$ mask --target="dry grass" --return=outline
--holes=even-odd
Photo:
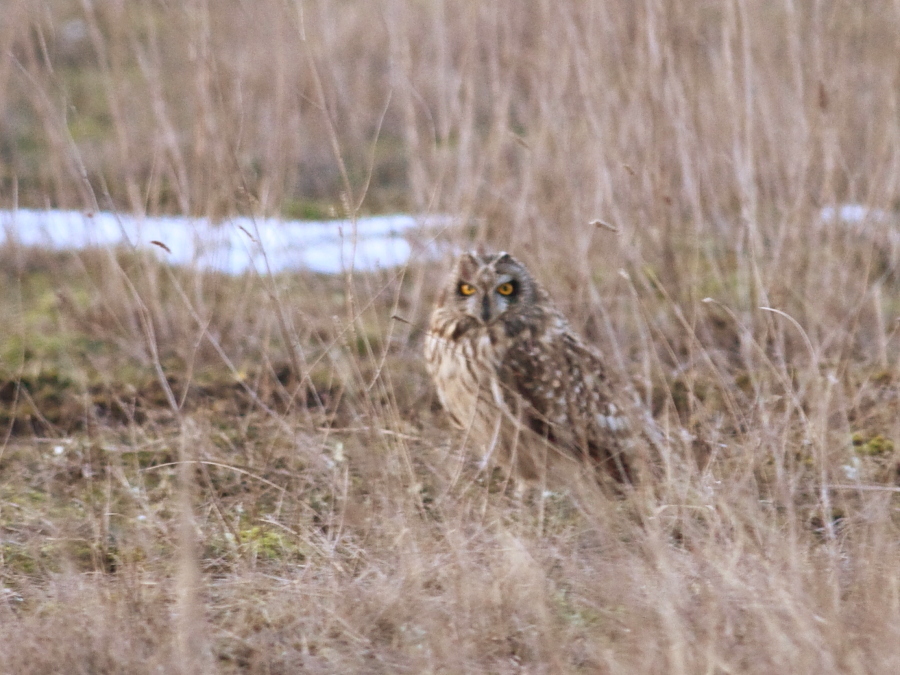
[[[437,405],[420,361],[421,332],[439,276],[431,261],[414,260],[406,270],[333,278],[304,275],[226,277],[174,269],[127,250],[56,254],[5,247],[0,257],[0,664],[2,672],[323,672],[900,673],[900,382],[897,256],[888,236],[895,217],[853,231],[817,218],[824,205],[858,201],[894,214],[900,195],[900,7],[887,1],[757,2],[500,1],[496,3],[287,1],[98,2],[6,0],[0,25],[0,205],[202,214],[344,215],[395,209],[458,214],[465,226],[437,235],[456,244],[506,248],[528,261],[571,317],[667,423],[704,437],[714,453],[704,471],[676,450],[666,455],[660,484],[622,500],[584,492],[519,504],[470,463]],[[588,223],[598,218],[618,226],[618,235]]]

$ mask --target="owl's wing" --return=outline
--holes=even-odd
[[[617,481],[631,481],[631,472],[623,450],[630,431],[628,419],[613,403],[613,393],[600,357],[580,343],[577,338],[567,332],[558,334],[550,341],[534,337],[523,337],[510,346],[501,364],[500,373],[506,405],[525,427],[576,457],[589,458],[605,467]]]

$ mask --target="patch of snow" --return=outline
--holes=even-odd
[[[853,235],[871,243],[886,256],[891,269],[900,268],[900,219],[896,213],[856,203],[847,203],[821,208],[819,226],[836,226]]]
[[[848,480],[859,480],[860,474],[861,460],[857,457],[852,457],[849,463],[840,466]]]
[[[76,211],[38,210],[0,211],[0,245],[10,240],[24,246],[37,246],[60,250],[76,250],[88,247],[128,246],[155,250],[164,262],[235,274],[254,269],[260,273],[304,269],[322,273],[339,273],[347,270],[368,271],[399,266],[407,263],[412,252],[411,240],[418,231],[448,227],[454,220],[447,216],[415,217],[401,214],[361,218],[356,221],[287,221],[238,217],[214,225],[206,219],[173,216],[141,217],[105,212],[86,214]]]
[[[860,223],[865,221],[874,222],[884,222],[890,219],[890,214],[882,210],[871,208],[863,204],[853,203],[849,203],[836,206],[828,206],[821,209],[820,214],[821,221],[829,222],[837,220],[846,223]]]

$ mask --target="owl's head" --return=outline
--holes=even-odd
[[[459,258],[450,275],[439,304],[445,308],[452,308],[474,318],[484,324],[488,324],[503,316],[526,308],[545,298],[545,293],[528,271],[525,266],[506,252],[492,254],[465,253]]]

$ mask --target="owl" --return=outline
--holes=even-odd
[[[425,341],[426,365],[436,387],[439,399],[455,426],[464,431],[467,445],[479,448],[484,466],[493,459],[526,483],[549,477],[565,466],[586,465],[625,484],[634,479],[629,447],[633,434],[629,417],[614,401],[614,391],[600,355],[582,342],[542,287],[521,262],[504,252],[497,254],[464,254],[459,258],[437,300]]]

